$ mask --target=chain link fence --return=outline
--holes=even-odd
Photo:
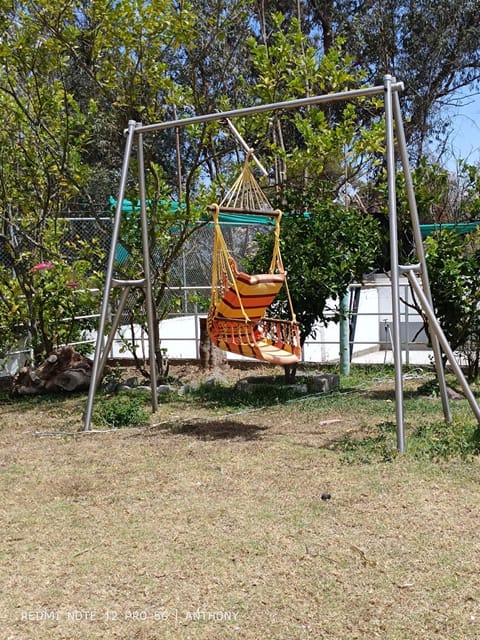
[[[162,304],[165,309],[161,329],[162,342],[172,358],[199,358],[199,318],[207,314],[210,298],[214,228],[212,224],[200,224],[189,238],[169,269],[167,286]],[[356,333],[354,337],[355,343],[351,345],[353,355],[391,351],[391,337],[389,332],[391,323],[390,283],[386,277],[383,281],[371,282],[362,287],[362,303],[355,313]],[[96,242],[102,247],[104,254],[104,265],[96,265],[97,269],[105,271],[111,244],[112,217],[71,217],[62,219],[67,223],[62,245],[58,252],[72,260],[76,259],[69,242],[79,238],[91,243]],[[429,352],[426,336],[422,331],[422,319],[411,309],[411,295],[408,284],[402,284],[402,297],[406,302],[402,307],[402,347],[406,354],[406,363],[418,351]],[[315,335],[304,344],[304,360],[318,363],[338,360],[339,348],[338,325],[330,323],[328,327],[319,327]],[[243,258],[255,252],[255,236],[260,232],[268,232],[269,228],[247,225],[222,225],[222,230],[232,255],[241,269]],[[10,357],[0,362],[0,376],[10,375],[30,359],[29,342],[24,340]],[[132,312],[139,303],[140,290],[132,290],[125,311],[125,325],[129,325]],[[4,241],[0,246],[0,265],[13,270],[10,254]],[[125,338],[118,338],[111,355],[128,357],[128,350],[124,348]],[[94,331],[84,335],[84,343],[92,354],[96,337]],[[120,239],[115,251],[119,262],[128,258],[128,254]],[[157,254],[151,258],[161,264],[162,256]],[[100,306],[102,292],[98,290],[98,310]],[[123,333],[128,334],[129,326]],[[94,318],[99,316],[95,311]]]
[[[204,223],[197,226],[170,267],[164,295],[162,301],[162,317],[166,319],[178,318],[207,313],[210,298],[214,227],[211,223]],[[58,249],[58,255],[74,262],[77,257],[75,253],[75,242],[78,238],[91,244],[96,243],[102,250],[104,255],[103,264],[96,264],[95,269],[105,272],[110,249],[113,218],[104,216],[98,217],[67,217],[59,218],[59,223],[66,225]],[[256,233],[269,231],[263,227],[252,225],[226,225],[222,225],[225,238],[230,248],[232,256],[241,268],[244,257],[254,253]],[[141,304],[142,290],[131,289],[123,315],[126,324],[131,323],[133,311]],[[8,372],[31,358],[31,354],[24,341],[19,341],[19,348],[6,356],[13,355],[13,365],[7,366]],[[14,277],[13,264],[7,241],[0,239],[0,265],[11,271]],[[129,255],[120,238],[115,250],[117,262],[120,266],[128,261]],[[152,257],[152,269],[161,268],[163,256],[156,250]],[[94,344],[95,336],[90,333],[85,336],[85,342],[76,344]],[[14,243],[28,243],[27,239],[18,237],[9,239]],[[98,308],[99,310],[102,292],[98,292]],[[0,377],[2,374],[2,361],[0,361]]]

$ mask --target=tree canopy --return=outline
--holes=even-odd
[[[282,222],[281,251],[284,264],[288,266],[288,285],[300,330],[302,344],[309,335],[315,333],[316,324],[339,320],[339,301],[347,293],[350,284],[361,281],[363,275],[372,270],[380,239],[378,225],[374,219],[353,207],[346,207],[339,203],[317,198],[315,193],[286,193],[287,212]],[[258,234],[259,249],[254,258],[249,261],[250,268],[258,272],[269,260],[272,253],[273,239],[271,234]],[[274,313],[288,317],[284,295],[277,302]]]
[[[243,0],[187,0],[179,3],[167,0],[110,2],[106,0],[65,0],[60,7],[54,0],[24,3],[1,0],[0,73],[0,98],[4,113],[9,114],[3,129],[4,164],[15,155],[10,150],[32,157],[27,144],[33,144],[38,156],[51,155],[39,162],[26,159],[21,172],[32,183],[32,171],[48,170],[49,186],[41,191],[48,199],[53,191],[59,209],[106,201],[116,183],[123,146],[123,131],[129,119],[147,123],[229,108],[332,91],[380,82],[384,73],[393,73],[406,84],[401,103],[405,113],[407,138],[412,157],[420,159],[435,134],[445,140],[450,116],[442,106],[457,99],[460,88],[475,88],[480,76],[479,31],[475,3],[470,0],[414,3],[344,0],[323,2],[304,0],[296,3]],[[172,130],[151,144],[150,160],[158,165],[173,194],[196,189],[200,175],[211,180],[222,173],[235,145],[218,135],[216,126],[208,126],[195,130],[184,130],[178,142]],[[264,150],[273,143],[277,153],[283,143],[286,152],[297,114],[282,114],[271,121],[264,117],[240,124],[250,142]],[[378,118],[378,111],[370,105],[351,114],[352,125],[358,131],[367,130]],[[329,125],[336,121],[336,108],[312,110]],[[317,122],[310,122],[311,137],[305,142],[313,159]],[[179,182],[175,154],[180,142],[183,183]],[[5,170],[3,192],[14,193]],[[51,182],[60,175],[62,199]],[[296,160],[288,158],[291,174]],[[283,138],[276,126],[281,119]]]

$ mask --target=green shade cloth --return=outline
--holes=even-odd
[[[230,214],[220,213],[219,220],[225,224],[240,226],[241,225],[271,225],[275,222],[269,217],[267,216],[247,214],[249,215],[235,214]],[[126,213],[140,210],[140,203],[133,204],[130,200],[123,199],[122,211]],[[183,203],[180,203],[176,201],[168,201],[170,212],[174,213],[180,209],[184,210],[187,206]],[[110,195],[109,202],[109,206],[111,209],[115,209],[117,205],[117,200]],[[162,204],[166,204],[167,201],[162,201]]]
[[[476,222],[464,223],[457,223],[435,224],[424,224],[420,225],[420,227],[422,238],[432,235],[434,232],[443,230],[444,229],[450,229],[454,231],[458,234],[465,234],[469,233],[473,231],[480,225],[480,221],[474,221]]]
[[[237,226],[252,225],[256,226],[263,225],[270,225],[274,224],[274,220],[267,216],[258,215],[226,214],[220,214],[219,221],[226,226]],[[118,242],[116,248],[115,255],[115,259],[118,264],[122,264],[126,262],[129,256],[128,252],[122,244]],[[128,215],[129,213],[140,210],[140,202],[134,203],[124,198],[122,206],[122,212]],[[176,201],[161,201],[162,205],[168,204],[170,213],[175,214],[179,209],[183,211],[186,207],[185,203],[180,203]],[[111,211],[116,210],[117,204],[117,200],[110,195],[108,206]],[[205,213],[203,219],[204,220],[209,217],[209,213]],[[149,203],[147,200],[147,207]]]

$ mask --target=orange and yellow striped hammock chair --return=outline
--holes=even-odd
[[[220,205],[215,203],[209,207],[213,217],[214,231],[211,301],[207,322],[208,332],[213,343],[222,350],[277,365],[292,365],[300,361],[301,351],[299,329],[295,316],[280,252],[280,225],[282,212],[271,207],[250,170],[247,158],[243,171],[235,184]],[[274,246],[271,263],[267,273],[251,275],[238,271],[235,260],[230,256],[219,220],[220,214],[251,214],[273,217],[275,221]],[[287,320],[269,317],[267,312],[283,285],[286,289],[291,318]]]

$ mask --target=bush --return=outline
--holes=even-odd
[[[467,460],[480,453],[480,427],[475,424],[455,423],[447,424],[443,421],[419,424],[408,434],[406,455],[419,459],[427,459],[433,461],[446,460],[456,458],[463,460]],[[381,461],[386,462],[392,461],[397,456],[396,443],[396,428],[394,422],[384,422],[377,425],[377,433],[364,438],[344,438],[335,445],[335,450],[340,451],[342,461],[348,463],[369,463]]]
[[[443,230],[425,240],[426,258],[435,312],[445,334],[453,350],[463,355],[467,363],[467,376],[470,381],[475,380],[479,373],[480,355],[480,229],[462,236],[448,229]]]
[[[0,355],[4,355],[17,346],[19,340],[25,341],[24,349],[32,348],[35,364],[39,363],[53,351],[61,346],[81,341],[85,334],[96,327],[96,319],[92,316],[98,309],[98,297],[93,290],[101,286],[102,279],[101,268],[103,253],[96,240],[88,241],[77,237],[69,241],[69,227],[65,221],[49,220],[42,225],[42,234],[36,243],[30,240],[26,221],[22,221],[25,227],[22,242],[17,239],[5,248],[11,258],[9,266],[0,266]]]
[[[144,407],[144,396],[128,394],[119,394],[99,401],[93,413],[93,422],[99,426],[109,428],[123,428],[143,424],[149,422],[149,413]]]

